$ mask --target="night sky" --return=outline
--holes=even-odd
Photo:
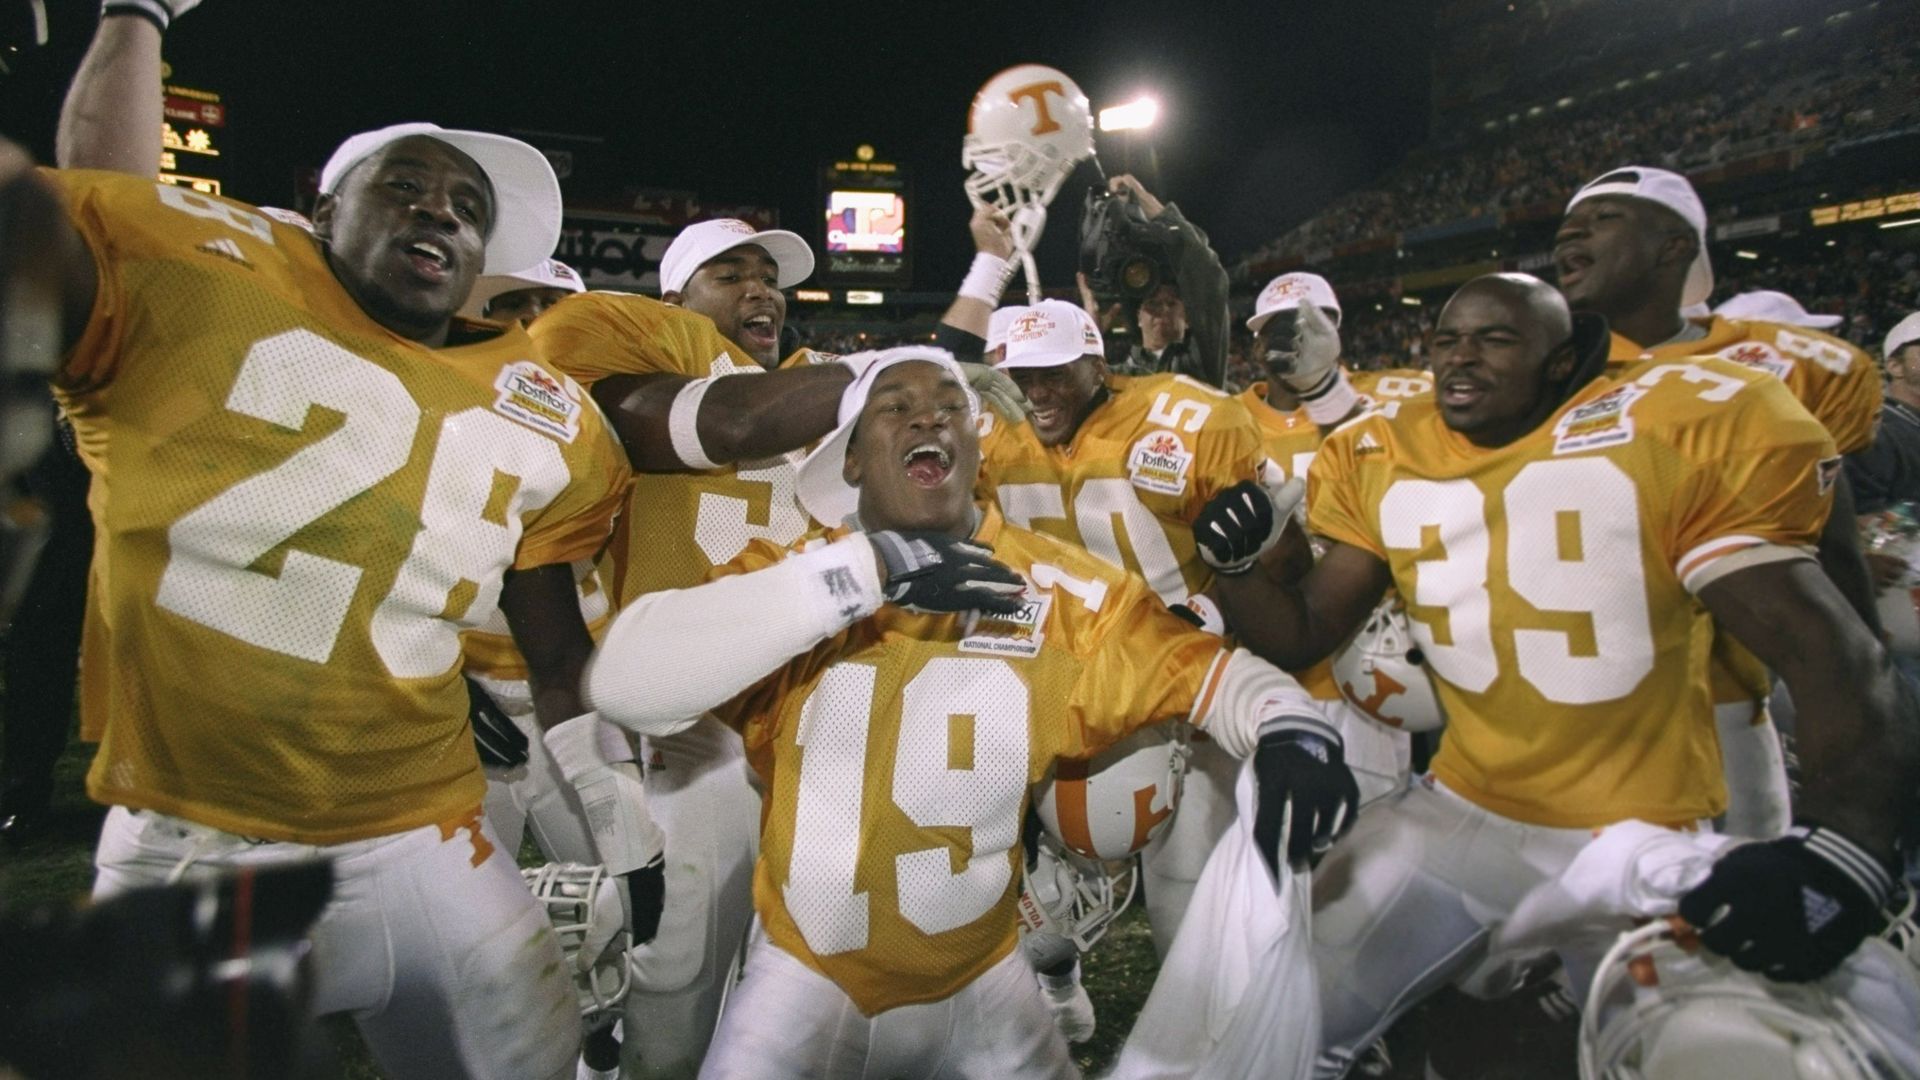
[[[251,202],[286,203],[299,169],[318,165],[345,134],[407,119],[500,130],[517,128],[605,136],[602,162],[637,185],[695,191],[710,200],[777,205],[786,225],[807,234],[818,209],[817,168],[864,142],[913,171],[916,288],[949,289],[970,257],[959,154],[968,104],[979,85],[1000,68],[1026,61],[1054,64],[1079,82],[1097,109],[1151,90],[1164,104],[1158,128],[1135,145],[1135,168],[1157,193],[1180,204],[1229,258],[1278,234],[1341,192],[1365,183],[1424,137],[1427,123],[1431,7],[1413,0],[1235,4],[1059,3],[679,4],[558,0],[205,0],[169,33],[167,55],[177,82],[219,91],[231,109],[229,194]],[[94,0],[50,0],[53,42],[8,58],[14,74],[0,78],[0,130],[48,159],[60,97],[93,30]],[[1042,254],[1042,278],[1064,285],[1082,190],[1071,183],[1056,202]],[[1124,146],[1103,135],[1100,152],[1109,172],[1121,171]],[[24,0],[0,0],[10,22]]]

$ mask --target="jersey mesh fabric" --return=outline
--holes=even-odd
[[[697,584],[712,567],[725,563],[756,539],[784,546],[796,541],[812,524],[797,501],[793,464],[783,457],[695,473],[644,473],[636,476],[632,494],[633,513],[623,515],[601,563],[602,576],[618,607],[645,593]],[[595,292],[568,298],[538,319],[531,330],[541,356],[588,387],[611,375],[675,374],[697,378],[762,372],[760,366],[725,339],[706,317],[642,296]],[[815,362],[820,355],[803,348],[782,366]]]
[[[1688,822],[1720,812],[1725,802],[1706,674],[1711,622],[1682,580],[1715,559],[1764,544],[1803,547],[1816,539],[1831,500],[1822,463],[1833,455],[1832,441],[1776,379],[1710,358],[1681,364],[1650,363],[1585,387],[1540,428],[1503,449],[1480,450],[1445,427],[1430,396],[1366,415],[1330,435],[1310,470],[1310,524],[1315,532],[1371,552],[1388,563],[1448,716],[1448,733],[1432,768],[1451,788],[1498,814],[1553,828],[1592,827],[1631,817],[1663,823]]]
[[[1144,583],[1073,547],[1006,525],[991,510],[976,535],[1031,581],[1026,612],[1010,619],[919,614],[888,606],[797,659],[715,713],[742,731],[751,763],[768,783],[761,852],[755,873],[755,903],[771,941],[836,982],[865,1013],[948,997],[1006,955],[1016,943],[1019,833],[1029,789],[1062,757],[1087,757],[1144,725],[1172,718],[1206,721],[1220,670],[1221,642],[1169,614]],[[745,573],[771,564],[789,552],[759,541],[715,574]]]
[[[1241,481],[1259,478],[1263,457],[1259,431],[1242,403],[1187,376],[1162,374],[1111,380],[1111,396],[1088,416],[1069,444],[1050,448],[1041,444],[1028,423],[1010,425],[993,419],[982,439],[982,465],[977,494],[996,502],[1010,522],[1083,548],[1146,579],[1165,603],[1177,603],[1207,587],[1213,577],[1194,544],[1190,523],[1213,495]]]
[[[471,345],[429,351],[372,323],[337,284],[312,238],[237,204],[123,175],[49,172],[96,257],[101,283],[92,320],[64,369],[59,393],[93,477],[95,603],[82,664],[86,725],[104,736],[88,782],[95,799],[166,812],[245,835],[307,843],[337,843],[456,819],[478,803],[483,785],[467,728],[457,634],[493,613],[504,570],[588,558],[602,544],[625,491],[626,463],[583,391],[531,363],[531,344],[517,330]],[[554,407],[549,428],[529,410]]]
[[[1842,340],[1814,329],[1757,321],[1730,320],[1716,315],[1695,322],[1707,330],[1705,338],[1643,350],[1619,334],[1613,336],[1608,368],[1615,373],[1650,359],[1678,361],[1693,357],[1714,356],[1780,377],[1797,400],[1825,427],[1842,455],[1861,451],[1873,442],[1882,398],[1878,367],[1865,352]],[[1728,704],[1764,701],[1771,692],[1771,680],[1764,663],[1728,635],[1716,634],[1711,675],[1715,703]]]

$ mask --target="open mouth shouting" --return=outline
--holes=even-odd
[[[925,489],[938,488],[951,475],[953,462],[951,452],[934,443],[923,443],[914,447],[903,456],[903,464],[908,477],[918,486]]]
[[[747,340],[743,343],[756,350],[770,350],[777,347],[779,339],[779,326],[772,313],[760,313],[744,319],[741,324],[741,334]]]
[[[1436,390],[1440,403],[1447,408],[1464,409],[1472,407],[1486,396],[1489,387],[1481,381],[1459,374],[1450,374],[1437,381]]]
[[[437,284],[445,282],[451,274],[453,263],[452,253],[444,243],[427,237],[422,237],[404,241],[400,247],[415,275],[426,282]]]
[[[1583,251],[1573,248],[1565,248],[1555,253],[1554,263],[1560,288],[1564,290],[1576,285],[1582,280],[1594,263],[1593,258]]]

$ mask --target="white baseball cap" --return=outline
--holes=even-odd
[[[1006,344],[1008,328],[1016,317],[1026,310],[1026,306],[1016,304],[999,308],[990,313],[984,349],[989,352]]]
[[[1793,297],[1785,293],[1772,290],[1758,290],[1739,294],[1729,299],[1714,309],[1714,313],[1729,319],[1763,321],[1825,330],[1837,326],[1844,316],[1811,314]]]
[[[1920,341],[1920,311],[1908,315],[1893,327],[1884,340],[1882,351],[1882,358],[1889,357],[1903,347]]]
[[[1088,355],[1104,355],[1103,339],[1093,319],[1078,305],[1061,300],[1043,300],[1026,308],[1008,323],[1005,355],[998,365],[1002,368],[1040,368],[1064,365]]]
[[[483,317],[487,305],[496,298],[507,293],[534,288],[555,288],[574,293],[586,291],[578,273],[565,263],[549,258],[534,266],[512,274],[486,275],[477,280],[467,303],[460,312],[462,317],[474,319]]]
[[[816,258],[805,240],[793,232],[782,230],[757,231],[748,222],[729,218],[712,220],[687,226],[672,241],[662,259],[659,273],[662,292],[680,292],[695,272],[708,261],[736,247],[753,243],[764,248],[777,266],[777,288],[792,288],[812,275]]]
[[[504,274],[527,268],[550,256],[558,243],[563,213],[559,183],[548,160],[539,150],[520,140],[485,132],[445,129],[430,123],[405,123],[351,136],[338,147],[321,171],[320,192],[333,195],[344,176],[355,166],[394,141],[421,134],[446,143],[465,154],[480,166],[494,191],[494,222],[486,243],[483,273]]]
[[[968,423],[979,414],[980,401],[969,385],[967,377],[949,351],[925,346],[907,346],[846,356],[841,360],[862,369],[839,400],[836,428],[799,465],[796,476],[797,497],[811,518],[825,525],[838,526],[858,511],[858,490],[843,479],[846,452],[860,414],[880,373],[897,364],[914,361],[935,363],[947,369],[965,391],[970,411]]]
[[[1257,298],[1253,316],[1246,323],[1249,330],[1257,335],[1273,314],[1283,311],[1295,310],[1304,302],[1331,312],[1334,325],[1338,327],[1341,321],[1342,310],[1335,293],[1330,284],[1321,276],[1304,272],[1294,272],[1281,275],[1268,282]]]
[[[1612,170],[1589,182],[1578,190],[1568,203],[1568,210],[1587,198],[1603,195],[1627,196],[1651,201],[1675,212],[1694,230],[1699,241],[1697,255],[1687,274],[1681,297],[1682,306],[1706,302],[1712,293],[1714,279],[1708,252],[1707,217],[1704,206],[1692,185],[1683,175],[1667,170],[1635,165]]]

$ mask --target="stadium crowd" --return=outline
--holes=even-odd
[[[974,256],[937,323],[905,330],[789,318],[787,298],[819,265],[806,237],[729,218],[687,224],[661,254],[658,297],[593,289],[553,256],[563,208],[553,164],[518,138],[408,123],[350,136],[325,162],[310,216],[157,183],[161,39],[192,0],[110,0],[62,115],[55,169],[0,139],[0,399],[51,386],[73,441],[27,424],[0,451],[13,483],[38,454],[83,461],[97,536],[82,607],[82,734],[99,742],[86,787],[108,810],[93,860],[100,907],[226,880],[240,900],[191,904],[185,973],[131,991],[193,997],[195,1023],[148,1033],[157,1077],[262,1074],[251,1038],[279,1065],[311,1014],[346,1015],[392,1078],[1072,1077],[1097,1021],[1081,961],[1139,894],[1159,964],[1114,1076],[1396,1077],[1390,1033],[1458,987],[1488,1009],[1451,1034],[1484,1067],[1563,1072],[1672,1079],[1852,1062],[1871,1075],[1920,1075],[1920,973],[1908,894],[1920,759],[1920,687],[1891,657],[1920,658],[1920,560],[1866,559],[1851,476],[1897,507],[1920,437],[1880,432],[1920,399],[1920,259],[1855,230],[1825,247],[1725,258],[1687,167],[1886,124],[1917,76],[1913,41],[1824,35],[1714,63],[1432,149],[1253,256],[1252,261],[1543,203],[1557,224],[1544,274],[1462,272],[1443,297],[1279,273],[1226,318],[1225,271],[1201,232],[1127,174],[1106,181],[1146,230],[1179,223],[1197,250],[1128,313],[1081,297],[1009,303],[1043,209],[1094,151],[1092,108],[1069,76],[1038,64],[1003,70],[979,90],[963,142]],[[252,874],[321,858],[332,886],[300,964],[250,957]],[[1800,315],[1702,316],[1698,308],[1763,288],[1840,319],[1831,337]],[[19,1023],[0,1010],[0,1059],[32,1070]],[[1576,4],[1540,32],[1574,34],[1598,8]],[[1801,759],[1791,790],[1779,726],[1791,715]],[[1159,321],[1124,350],[1111,318]],[[7,804],[0,828],[15,843],[34,823]],[[0,956],[36,953],[0,921]],[[101,1039],[88,1063],[149,1047]],[[1683,1023],[1641,1007],[1666,993]]]

